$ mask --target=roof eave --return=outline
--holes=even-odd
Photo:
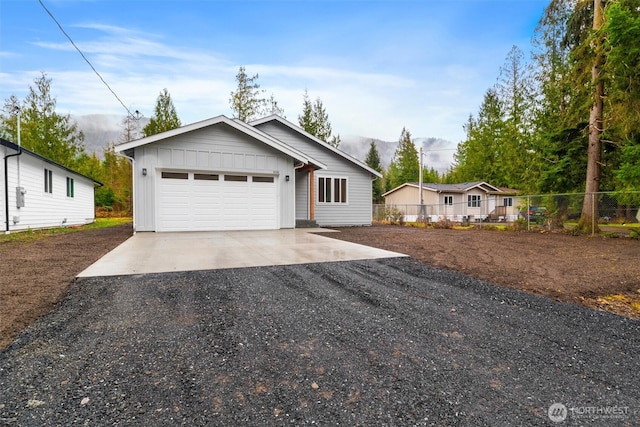
[[[366,171],[379,178],[384,177],[381,173],[373,169],[364,163],[354,158],[348,154],[310,134],[300,127],[277,115],[273,114],[250,122],[248,126],[257,126],[274,120],[284,125],[310,139],[358,166],[366,170]]]

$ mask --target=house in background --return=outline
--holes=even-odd
[[[416,221],[420,217],[428,217],[430,221],[435,222],[442,219],[446,219],[457,222],[490,220],[497,221],[515,221],[518,217],[518,207],[520,203],[517,199],[518,190],[496,187],[485,182],[479,181],[457,184],[441,184],[423,183],[422,188],[422,207],[420,206],[419,189],[419,183],[405,183],[383,194],[386,206],[394,207],[403,213],[405,221],[410,222]]]
[[[291,228],[311,225],[330,226],[368,225],[372,224],[372,179],[380,178],[381,174],[336,148],[318,139],[281,117],[274,115],[249,123],[221,115],[165,132],[118,145],[114,149],[133,159],[134,213],[134,226],[136,231],[180,231],[249,230]]]
[[[0,201],[3,211],[4,233],[20,230],[89,224],[95,221],[95,186],[101,184],[59,164],[4,139],[0,139],[0,153],[3,159],[0,168]]]

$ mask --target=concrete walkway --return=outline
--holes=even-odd
[[[79,274],[78,277],[90,277],[217,269],[283,265],[338,261],[345,261],[397,257],[406,255],[330,238],[316,234],[335,232],[331,230],[317,229],[287,229],[283,230],[210,232],[187,232],[165,233],[141,232],[136,234]]]

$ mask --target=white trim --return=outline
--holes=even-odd
[[[316,184],[317,192],[314,196],[314,202],[319,205],[330,206],[345,206],[349,205],[350,195],[349,182],[350,180],[348,176],[340,175],[316,175]],[[331,179],[331,194],[332,202],[320,201],[320,186],[319,179],[325,179],[325,190],[326,188],[326,179]],[[343,178],[346,182],[346,202],[341,202],[335,201],[335,180],[343,180]],[[326,190],[325,193],[326,196]]]

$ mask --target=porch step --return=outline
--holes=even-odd
[[[296,223],[296,228],[317,228],[318,226],[315,220],[298,220],[297,218]]]

